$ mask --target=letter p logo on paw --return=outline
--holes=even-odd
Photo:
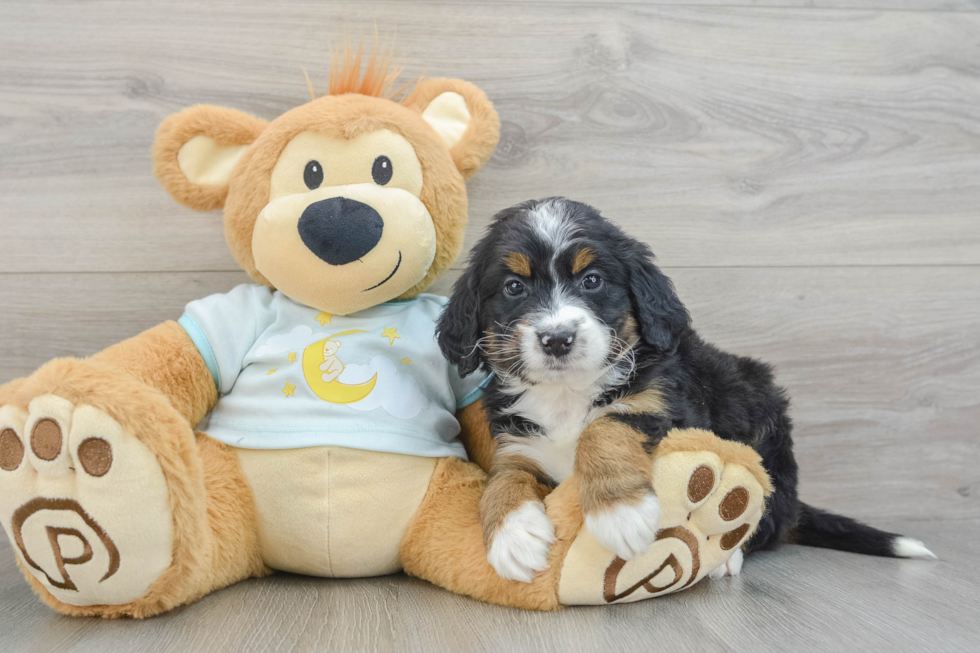
[[[43,395],[32,400],[27,411],[9,406],[0,407],[0,519],[24,568],[58,600],[77,606],[126,604],[145,596],[156,579],[171,565],[173,554],[173,522],[166,479],[152,451],[107,414],[91,406],[76,406],[59,396]]]
[[[88,563],[107,570],[98,582],[106,580],[118,571],[120,562],[118,549],[101,527],[88,515],[78,502],[71,499],[52,499],[40,497],[29,501],[14,512],[11,522],[11,528],[14,541],[28,565],[44,574],[50,585],[61,589],[77,591],[77,587],[71,578],[66,565],[84,565]],[[69,526],[50,526],[52,522],[73,525]],[[93,550],[92,540],[101,545],[97,550]],[[29,549],[35,552],[37,560],[30,555]],[[25,537],[32,545],[25,546]],[[50,547],[43,546],[45,538]],[[42,514],[53,512],[58,514]]]

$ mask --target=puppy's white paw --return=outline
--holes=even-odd
[[[584,516],[588,530],[604,547],[624,560],[630,560],[644,553],[656,539],[661,513],[659,499],[652,493],[648,493],[640,503],[632,505],[620,504],[610,510]]]
[[[720,579],[726,576],[739,576],[744,558],[743,550],[739,547],[726,562],[710,572],[708,577],[714,580]]]
[[[492,541],[488,554],[488,560],[500,576],[506,579],[530,583],[533,579],[536,573],[548,568],[548,556],[551,546],[556,540],[554,526],[545,513],[544,504],[538,501],[528,501],[508,515]]]

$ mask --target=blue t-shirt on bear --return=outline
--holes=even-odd
[[[215,380],[220,396],[206,429],[209,436],[238,448],[281,449],[328,445],[431,457],[454,456],[465,459],[465,450],[457,438],[460,428],[454,412],[478,400],[488,379],[481,371],[462,380],[455,367],[445,360],[435,340],[435,325],[448,299],[424,293],[411,300],[390,302],[346,316],[334,315],[304,306],[267,287],[245,284],[230,291],[191,302],[179,321],[203,356]]]

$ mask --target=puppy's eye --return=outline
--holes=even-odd
[[[311,190],[319,188],[323,181],[323,170],[321,164],[315,160],[311,160],[306,165],[304,172],[304,181],[307,187]]]
[[[592,273],[585,276],[582,281],[582,285],[584,289],[589,290],[594,290],[599,288],[602,284],[602,279],[597,273]]]
[[[526,289],[523,283],[513,279],[506,282],[504,288],[506,294],[513,297],[516,297],[524,294]]]
[[[383,155],[376,158],[373,164],[372,171],[373,180],[379,185],[385,186],[391,180],[393,173],[393,168],[390,159]]]

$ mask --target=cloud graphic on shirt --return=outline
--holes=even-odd
[[[377,379],[374,389],[366,398],[354,403],[346,404],[350,408],[361,411],[369,411],[380,407],[393,416],[400,419],[412,419],[428,406],[429,400],[421,391],[417,381],[409,374],[398,372],[393,362],[384,356],[376,356],[366,365],[351,364],[346,366],[343,372],[337,379],[343,384],[357,384],[367,382],[377,373]]]
[[[279,354],[288,351],[295,351],[303,349],[310,344],[322,338],[327,337],[326,333],[314,333],[310,327],[301,325],[296,327],[287,334],[283,334],[270,337],[265,344],[260,347],[255,351],[254,356],[259,357]]]

